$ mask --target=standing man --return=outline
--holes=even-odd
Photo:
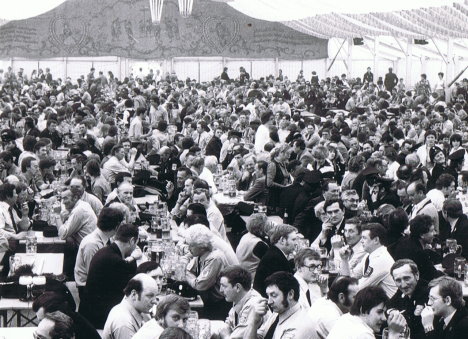
[[[398,77],[392,71],[394,70],[390,67],[388,70],[389,72],[385,75],[384,84],[387,91],[391,92],[393,89],[398,83]]]
[[[293,273],[293,264],[288,260],[290,255],[294,252],[298,237],[297,229],[295,227],[285,224],[281,224],[275,226],[271,232],[270,238],[271,246],[260,261],[256,271],[253,287],[260,293],[265,296],[266,285],[265,284],[265,279],[275,272],[282,271]]]
[[[427,338],[441,338],[462,339],[466,338],[468,331],[468,312],[465,306],[465,302],[463,299],[463,291],[460,282],[450,277],[444,276],[432,280],[429,284],[430,291],[427,306],[423,309],[421,315],[422,323]]]
[[[223,71],[220,77],[222,81],[223,80],[229,82],[230,82],[230,79],[227,73],[228,69],[228,67],[224,67],[223,70]]]
[[[233,306],[230,310],[226,321],[230,334],[229,339],[243,339],[247,325],[248,316],[254,307],[254,305],[262,299],[261,295],[255,290],[252,289],[252,280],[250,272],[241,266],[231,266],[222,271],[220,277],[220,291],[224,296],[227,302],[232,302]]]
[[[273,119],[273,113],[270,111],[266,111],[261,117],[261,123],[262,123],[258,128],[255,135],[255,151],[258,153],[263,152],[265,144],[270,140],[270,127],[272,123]]]
[[[453,199],[449,199],[444,202],[442,210],[442,214],[444,218],[450,226],[450,230],[447,230],[446,237],[455,239],[462,247],[462,251],[461,255],[466,258],[468,258],[468,220],[467,216],[463,212],[463,207],[460,201]]]
[[[122,301],[117,305],[113,307],[108,316],[104,326],[103,335],[103,339],[123,339],[132,338],[149,318],[149,313],[151,309],[157,302],[157,297],[160,292],[158,285],[153,278],[146,274],[140,273],[131,279],[126,285],[123,291],[125,295]]]
[[[267,300],[261,300],[256,304],[249,317],[248,324],[244,338],[247,339],[255,339],[259,337],[266,339],[279,338],[285,338],[306,339],[310,338],[310,334],[313,330],[308,311],[300,306],[298,302],[300,293],[300,288],[298,282],[291,273],[283,272],[277,272],[269,276],[265,281]],[[268,311],[268,306],[274,313],[262,326],[262,319]]]
[[[91,261],[88,273],[85,290],[85,298],[81,301],[79,311],[85,317],[98,329],[103,328],[110,310],[121,301],[124,295],[123,291],[128,282],[135,274],[137,265],[135,261],[141,257],[141,251],[136,250],[138,239],[138,227],[131,224],[123,224],[118,227],[113,243],[98,250]]]
[[[342,260],[342,264],[340,268],[340,274],[352,276],[359,280],[359,289],[369,286],[381,286],[389,298],[396,293],[397,288],[390,274],[390,267],[394,264],[394,260],[388,252],[386,247],[381,244],[386,242],[386,229],[381,224],[375,223],[370,223],[363,226],[361,241],[363,248],[368,254],[355,268],[352,272],[349,267],[349,251],[344,251],[340,252]]]
[[[368,83],[373,83],[374,77],[373,73],[371,71],[371,67],[367,67],[367,70],[363,77],[363,80],[364,84]]]

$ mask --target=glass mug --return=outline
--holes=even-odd
[[[455,239],[446,239],[446,246],[448,250],[448,253],[453,254],[461,254],[462,250],[462,246],[457,244],[457,240]]]
[[[404,339],[410,339],[410,330],[408,326],[405,326],[405,329],[400,333],[399,338]],[[389,337],[389,329],[385,327],[382,333],[382,339],[388,339]]]
[[[456,278],[458,279],[462,279],[465,272],[465,269],[466,259],[462,257],[456,257],[454,261],[454,273]]]

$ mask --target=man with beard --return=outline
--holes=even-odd
[[[184,328],[190,312],[190,306],[188,302],[185,298],[175,294],[171,294],[164,297],[160,300],[156,308],[156,313],[154,318],[146,322],[132,338],[135,339],[158,339],[165,328],[173,327]]]
[[[265,339],[280,338],[290,338],[301,339],[310,338],[310,334],[313,329],[311,325],[310,318],[307,310],[302,308],[298,302],[300,293],[300,288],[298,282],[291,273],[283,272],[276,272],[267,278],[265,283],[268,300],[262,299],[255,303],[253,310],[249,315],[248,324],[244,337],[246,339],[255,339],[259,336]],[[267,321],[262,324],[263,317],[268,311],[269,307],[274,313]]]
[[[399,259],[391,268],[391,274],[398,288],[398,290],[394,296],[387,302],[387,307],[390,309],[395,309],[401,312],[405,317],[411,332],[411,337],[415,339],[421,338],[425,338],[424,330],[421,323],[421,312],[427,302],[428,292],[427,281],[420,278],[418,267],[415,262],[409,259]]]
[[[327,296],[319,299],[314,303],[309,312],[314,329],[311,335],[312,339],[326,338],[336,321],[344,314],[348,313],[354,301],[355,296],[358,291],[358,284],[355,278],[344,276],[340,276],[335,279],[330,287]]]
[[[389,331],[388,339],[398,339],[406,324],[405,318],[398,312],[391,312],[387,319],[385,314],[385,303],[389,300],[382,288],[375,286],[368,286],[358,292],[348,314],[345,314],[338,319],[327,337],[329,339],[376,339],[375,334],[380,332],[381,328],[387,320]]]

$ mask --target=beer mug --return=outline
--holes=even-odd
[[[410,330],[408,326],[405,326],[405,329],[400,333],[399,338],[404,339],[409,339],[410,337]],[[389,329],[385,327],[382,333],[382,339],[388,339],[389,337]]]
[[[463,279],[463,276],[465,272],[465,269],[466,259],[462,257],[456,257],[454,261],[454,270],[455,278],[460,279],[460,280]]]
[[[456,239],[446,239],[446,248],[448,249],[448,253],[451,254],[461,254],[462,250],[462,246],[458,244]]]

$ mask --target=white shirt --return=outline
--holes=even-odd
[[[205,180],[208,184],[209,185],[213,195],[217,193],[217,188],[214,182],[214,178],[213,175],[210,170],[205,167],[204,167],[202,171],[199,175],[199,178]]]
[[[132,339],[158,339],[164,330],[158,322],[153,318],[151,319],[145,323],[143,325],[138,331],[135,335],[133,335]]]
[[[330,300],[325,297],[322,297],[315,302],[310,309],[309,312],[313,325],[314,331],[310,334],[312,339],[319,338],[321,339],[326,338],[330,331],[333,327],[336,322],[343,314],[339,308],[334,302]]]
[[[308,309],[315,303],[315,301],[322,297],[322,292],[319,285],[318,284],[314,284],[308,283],[296,272],[294,276],[299,283],[300,289],[299,299],[298,302],[303,308]],[[309,292],[311,301],[311,305],[309,305],[306,294],[308,290]]]
[[[397,288],[393,279],[390,273],[390,270],[395,261],[388,252],[385,246],[381,246],[365,257],[362,260],[356,267],[352,275],[359,280],[359,288],[360,290],[368,286],[378,286],[382,287],[389,298],[390,298],[397,292]],[[364,270],[367,257],[369,257],[369,265],[366,273]]]
[[[265,144],[270,140],[270,132],[269,128],[264,125],[260,125],[257,130],[255,136],[255,151],[258,152],[262,152],[264,149]]]
[[[348,313],[343,315],[338,319],[326,339],[376,339],[373,330],[358,316],[354,316]]]
[[[210,229],[217,234],[224,240],[228,242],[229,242],[228,237],[227,239],[226,231],[224,223],[224,219],[221,213],[211,198],[209,205],[209,206],[206,210],[207,214],[207,218],[209,222],[210,226]]]
[[[433,189],[428,192],[427,191],[426,197],[430,199],[433,204],[436,208],[438,212],[442,211],[443,204],[445,200],[445,197],[442,191],[437,189]]]

